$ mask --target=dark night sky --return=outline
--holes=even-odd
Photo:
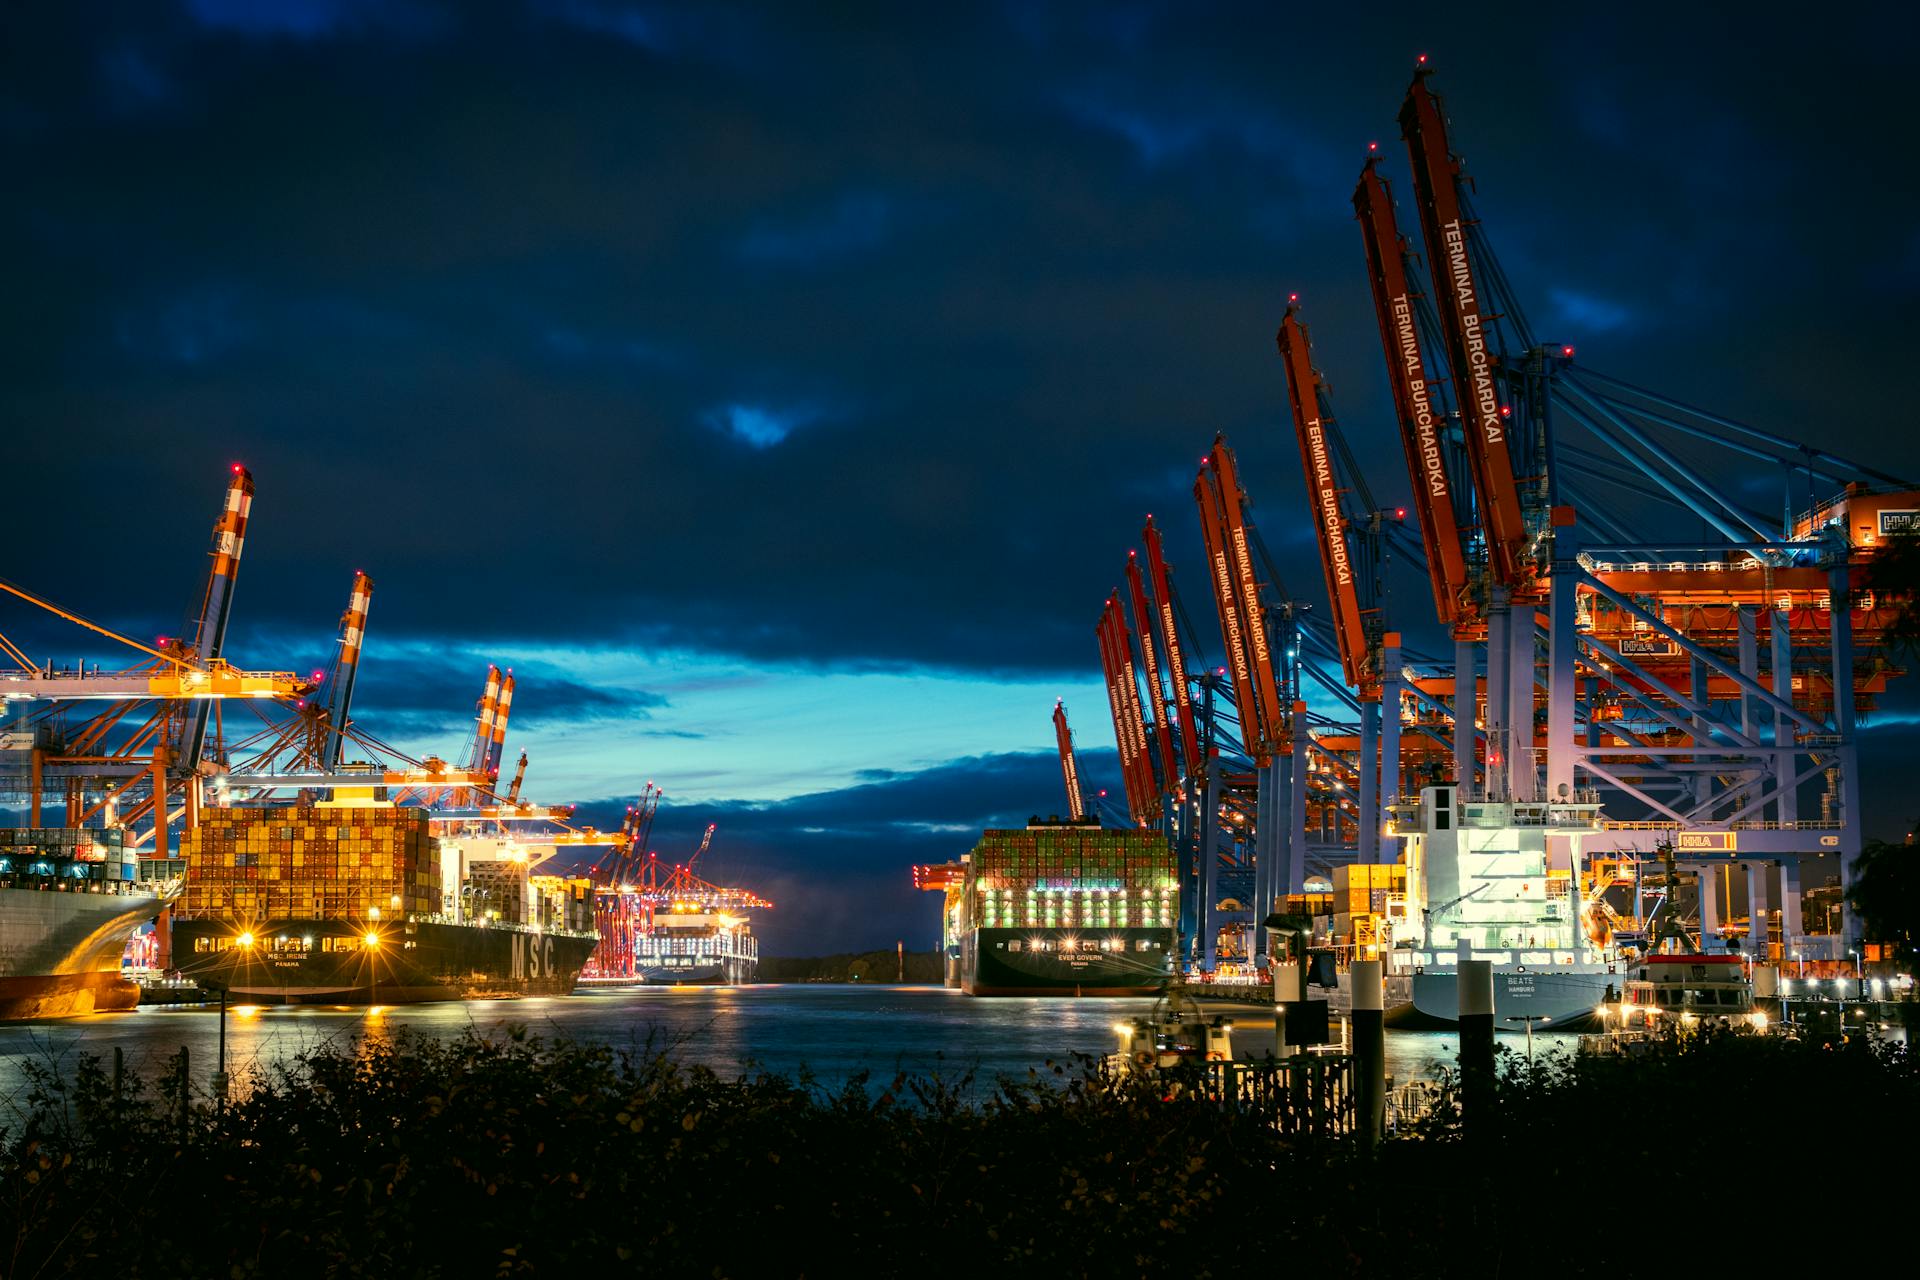
[[[0,22],[0,421],[9,473],[5,577],[144,633],[175,628],[196,597],[225,464],[244,459],[260,485],[230,650],[248,664],[307,668],[323,658],[354,568],[377,579],[362,720],[412,748],[456,752],[486,660],[512,661],[523,675],[517,721],[540,799],[621,802],[651,776],[673,796],[655,843],[667,855],[721,822],[711,866],[781,900],[762,930],[783,953],[933,939],[934,910],[906,887],[906,863],[956,855],[980,826],[1060,807],[1047,713],[1066,695],[1095,780],[1113,773],[1090,626],[1146,511],[1160,512],[1179,562],[1196,566],[1191,467],[1217,429],[1233,437],[1267,542],[1318,591],[1272,334],[1288,292],[1300,293],[1345,420],[1383,494],[1404,492],[1348,193],[1370,139],[1405,173],[1394,117],[1415,52],[1430,52],[1491,233],[1537,327],[1603,369],[1754,422],[1920,474],[1907,368],[1920,257],[1907,85],[1916,18],[1879,5],[1782,26],[1660,9],[1138,5],[852,6],[189,0],[185,3],[13,7]],[[1919,717],[1890,706],[1868,735],[1870,827],[1898,830],[1909,816],[1884,803]]]

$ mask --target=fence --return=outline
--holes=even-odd
[[[1284,1135],[1335,1137],[1350,1136],[1355,1130],[1354,1058],[1343,1054],[1315,1054],[1286,1059],[1257,1062],[1211,1062],[1204,1065],[1207,1093],[1228,1109],[1266,1121]]]

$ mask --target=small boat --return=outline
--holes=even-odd
[[[1231,1061],[1231,1019],[1204,1011],[1197,1003],[1171,987],[1157,1001],[1148,1015],[1116,1023],[1114,1028],[1120,1039],[1120,1051],[1111,1061],[1123,1072],[1144,1074],[1175,1069],[1187,1064]]]
[[[1638,961],[1628,970],[1621,999],[1616,1003],[1603,1003],[1598,1012],[1609,1027],[1621,1030],[1690,1030],[1699,1026],[1744,1027],[1765,1031],[1768,1016],[1755,1007],[1753,986],[1741,957],[1731,955],[1653,954]]]

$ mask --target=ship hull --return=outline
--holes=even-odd
[[[1113,929],[976,929],[964,939],[961,961],[961,990],[972,996],[1132,996],[1159,992],[1171,975],[1175,933],[1170,929],[1133,928]]]
[[[1534,1030],[1560,1030],[1580,1027],[1591,1021],[1610,987],[1617,996],[1621,988],[1622,976],[1604,971],[1541,968],[1522,971],[1496,971],[1493,975],[1495,1029],[1518,1032],[1526,1030],[1525,1018],[1532,1021]],[[1458,1024],[1458,990],[1452,972],[1411,974],[1411,1012],[1407,1022],[1438,1027]]]
[[[641,982],[651,985],[732,985],[752,982],[757,963],[745,958],[730,957],[688,966],[642,963],[636,963],[636,976]]]
[[[168,899],[155,892],[96,893],[25,887],[0,889],[0,1022],[55,1018],[131,1009],[138,1003],[139,988],[119,974],[119,959],[134,931],[164,908]]]
[[[365,930],[342,920],[270,920],[254,927],[255,946],[244,949],[234,946],[235,925],[207,920],[175,921],[174,953],[183,975],[216,989],[224,986],[232,1000],[263,1004],[397,1004],[466,999],[569,995],[595,944],[594,935],[420,921],[391,924],[379,930],[379,946],[365,946]]]

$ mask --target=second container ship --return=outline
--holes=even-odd
[[[1173,973],[1178,912],[1176,868],[1165,838],[1151,831],[1103,829],[1092,821],[1035,821],[1020,830],[987,830],[965,860],[950,893],[947,927],[950,942],[949,982],[970,995],[1130,995],[1157,992]]]
[[[183,843],[189,882],[172,921],[173,962],[183,975],[246,1002],[280,1004],[391,1004],[462,998],[568,994],[596,943],[590,882],[535,874],[527,851],[495,838],[437,840],[430,832],[428,811],[368,801],[263,809],[209,808]]]

